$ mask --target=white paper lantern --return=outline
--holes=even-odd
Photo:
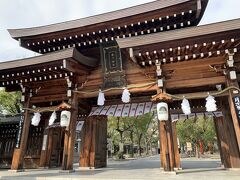
[[[62,111],[61,114],[60,125],[63,127],[68,127],[70,123],[71,113],[70,111]]]
[[[41,114],[38,112],[34,113],[34,116],[32,117],[31,124],[34,126],[38,126],[40,122],[41,118]]]
[[[162,103],[158,103],[157,106],[157,110],[158,120],[161,121],[167,121],[169,119],[168,108],[168,104],[164,102],[160,102]]]

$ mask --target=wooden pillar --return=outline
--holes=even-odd
[[[178,147],[177,136],[177,131],[176,126],[177,122],[172,122],[172,135],[173,139],[174,155],[174,162],[175,160],[174,165],[174,167],[178,169],[182,168],[181,167],[180,160],[180,156]]]
[[[226,132],[226,136],[227,140],[226,141],[229,147],[230,164],[230,168],[240,168],[240,158],[239,145],[236,137],[236,133],[234,127],[233,121],[231,113],[231,112],[233,112],[228,109],[232,107],[228,107],[230,106],[225,102],[227,101],[223,101],[223,113],[225,118],[223,121],[224,131]]]
[[[166,121],[161,121],[160,119],[160,140],[161,156],[161,160],[162,168],[166,171],[173,171],[174,169],[175,160],[174,159],[174,146],[172,142],[173,142],[172,129],[171,122],[170,120]]]
[[[70,122],[69,126],[65,131],[64,144],[64,148],[62,165],[62,169],[65,170],[73,170],[73,161],[75,142],[76,130],[76,126],[78,115],[78,98],[77,93],[73,93],[72,102],[72,104],[71,109],[72,107]]]
[[[44,128],[45,128],[43,136],[42,149],[41,148],[40,162],[39,167],[46,167],[47,162],[48,148],[49,131],[51,129],[46,129],[46,126],[47,128],[49,122],[45,119],[45,124]]]
[[[172,129],[172,125],[170,113],[169,114],[167,122],[166,119],[158,119],[160,121],[159,126],[160,126],[159,131],[159,137],[161,152],[161,156],[160,154],[161,160],[161,164],[164,171],[174,171],[175,161],[174,146],[173,139],[174,141]],[[160,88],[157,88],[157,93],[152,99],[153,102],[166,102],[164,103],[171,101],[171,97],[169,97],[166,93],[165,89],[163,88],[165,90],[161,90]],[[161,116],[157,117],[159,118]],[[157,111],[159,114],[158,110]]]
[[[81,148],[79,164],[80,167],[96,168],[105,167],[107,166],[107,160],[106,162],[107,154],[107,116],[91,116],[86,119],[82,131],[81,144]]]
[[[229,94],[228,98],[229,106],[231,114],[233,127],[234,128],[233,130],[235,133],[235,137],[237,141],[237,143],[239,154],[240,152],[240,113],[239,115],[240,111],[238,109],[236,112],[234,101],[235,98],[240,99],[240,92],[235,90],[229,90]],[[234,77],[234,74],[236,75],[236,68],[234,65],[234,58],[240,57],[238,56],[236,56],[234,57],[234,53],[229,53],[227,61],[228,68],[227,69],[228,72],[226,80],[227,87],[229,87],[233,86],[237,88],[239,88],[237,77]],[[231,77],[232,72],[233,74]],[[239,103],[240,102],[236,103],[239,104]],[[237,55],[239,55],[238,53]]]
[[[62,170],[68,170],[66,169],[67,165],[68,153],[68,147],[69,135],[69,131],[70,130],[66,129],[63,131],[65,132],[64,135],[64,146],[63,155],[62,166]]]
[[[221,161],[225,168],[231,168],[230,156],[229,147],[229,143],[228,141],[230,140],[229,137],[226,127],[224,125],[224,118],[222,117],[214,117],[214,121],[216,132],[218,144],[219,149],[221,158]]]
[[[66,169],[68,170],[72,170],[73,168],[73,164],[74,150],[75,146],[76,130],[76,126],[78,115],[78,98],[77,93],[73,93],[72,104],[72,108],[71,119],[69,129],[69,133],[68,148],[68,153],[67,164]]]
[[[167,137],[168,139],[167,144],[169,155],[170,167],[170,171],[173,171],[175,166],[175,159],[174,148],[173,139],[172,126],[171,117],[166,123],[166,127]]]
[[[24,125],[19,127],[19,132],[17,138],[16,148],[15,148],[12,160],[11,170],[18,170],[23,168],[24,155],[25,155],[27,144],[29,132],[30,125],[31,123],[30,114],[28,110],[24,110],[24,111],[22,115],[20,124],[21,122]],[[25,96],[25,100],[23,104],[23,108],[29,108],[30,106],[30,96],[29,92],[27,92],[23,95]]]
[[[239,115],[238,115],[236,110],[234,104],[233,98],[235,97],[239,97],[240,99],[240,92],[237,93],[239,94],[233,94],[233,91],[231,90],[230,89],[228,99],[230,111],[231,113],[231,119],[233,126],[234,129],[233,130],[235,133],[235,137],[237,141],[238,150],[240,153],[240,130]],[[233,82],[228,81],[228,86],[232,86],[232,85],[239,88],[238,83],[236,82],[233,83]]]
[[[167,142],[166,129],[165,131],[166,122],[163,121],[159,123],[160,128],[159,126],[160,133],[159,131],[160,150],[161,166],[164,170],[169,168],[166,167],[168,166],[166,165],[169,164],[169,160],[167,163],[168,149],[166,146]]]

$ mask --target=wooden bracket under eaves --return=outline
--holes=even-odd
[[[171,102],[172,101],[172,97],[164,93],[161,92],[157,94],[153,96],[152,95],[151,101],[156,102],[164,101],[165,102]]]

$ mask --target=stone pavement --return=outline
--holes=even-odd
[[[190,158],[182,159],[182,166],[183,170],[179,170],[176,174],[171,174],[165,173],[159,168],[160,164],[159,156],[154,156],[135,160],[123,161],[110,161],[108,168],[99,169],[93,170],[82,170],[78,169],[73,173],[60,173],[59,169],[48,169],[26,170],[23,172],[13,173],[6,170],[0,170],[0,179],[13,180],[78,180],[113,180],[111,179],[120,180],[149,180],[147,179],[156,180],[176,180],[198,180],[196,179],[207,180],[240,180],[240,170],[225,170],[220,167],[220,161],[217,159],[201,159],[199,160]]]

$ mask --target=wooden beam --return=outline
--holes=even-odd
[[[131,94],[132,93],[138,93],[147,92],[156,91],[156,87],[157,87],[154,83],[153,85],[145,86],[147,87],[137,88],[133,88],[129,90]],[[89,92],[89,93],[82,91],[83,92],[79,91],[77,92],[80,98],[84,98],[97,97],[99,92],[98,91],[97,89],[95,92]],[[104,93],[105,95],[106,96],[121,95],[123,91],[124,90],[118,89],[120,90],[114,90],[108,91]]]
[[[213,85],[221,84],[225,84],[225,76],[216,76],[218,77],[214,77],[204,78],[194,79],[184,80],[180,81],[166,80],[165,85],[166,85],[166,89],[171,89],[186,88],[197,87]]]
[[[129,55],[131,60],[135,63],[137,63],[137,61],[133,53],[133,48],[129,48]]]
[[[146,102],[150,102],[152,97],[153,96],[142,96],[140,97],[132,97],[131,99],[131,103],[137,103]],[[112,105],[121,104],[123,103],[121,99],[113,99],[109,100],[106,100],[104,104],[105,105]],[[155,95],[155,91],[154,93],[151,95]]]
[[[65,78],[61,78],[63,79],[56,79],[44,81],[38,82],[23,83],[24,86],[31,88],[37,88],[41,87],[41,89],[47,88],[48,89],[50,87],[56,86],[60,86],[67,87],[67,82]]]
[[[204,107],[199,107],[197,108],[191,108],[191,113],[199,113],[206,112],[206,108]],[[182,109],[171,109],[170,112],[170,114],[183,114],[183,113]]]
[[[199,92],[180,94],[174,94],[174,96],[183,97],[183,96],[188,99],[200,99],[204,98],[208,96],[208,92],[210,94],[215,94],[219,92],[220,91],[210,91],[206,92]],[[228,96],[228,92],[226,92],[224,93],[215,95],[214,97],[221,97]],[[177,99],[173,98],[173,100],[179,100]]]
[[[202,4],[201,0],[197,0],[197,9],[196,18],[198,19],[200,17],[202,8]]]
[[[54,95],[48,95],[42,96],[32,97],[31,99],[31,103],[35,104],[36,103],[50,102],[57,101],[62,101],[67,100],[70,98],[66,96],[68,95],[66,94],[58,94]]]
[[[193,67],[199,69],[204,67],[208,67],[210,65],[220,64],[224,64],[225,62],[225,61],[224,57],[211,57],[213,58],[197,59],[199,60],[186,61],[180,62],[169,64],[163,64],[162,67],[163,71],[167,71],[176,69],[178,70],[183,69],[191,69]]]
[[[86,67],[75,61],[68,59],[64,59],[63,62],[63,68],[70,72],[76,73],[76,74],[80,75],[84,75],[88,74],[89,69]]]

